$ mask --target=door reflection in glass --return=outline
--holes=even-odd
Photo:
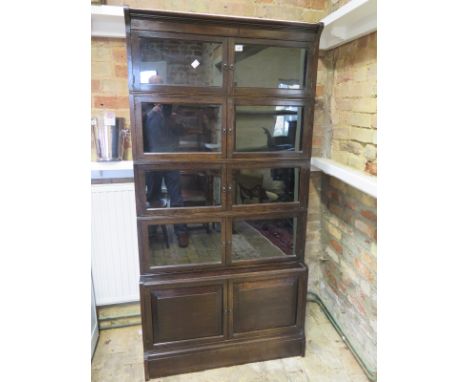
[[[235,111],[235,123],[236,127],[235,146],[237,152],[290,151],[301,151],[302,119],[302,107],[294,106],[236,106]]]
[[[185,105],[176,104],[143,102],[141,106],[143,130],[144,153],[192,152],[221,152],[221,110],[220,106],[214,105]]]
[[[297,225],[297,218],[290,217],[287,218],[247,220],[237,219],[233,219],[232,236],[232,257],[233,261],[278,257],[291,256],[295,255],[295,248]]]

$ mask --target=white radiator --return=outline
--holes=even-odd
[[[91,236],[92,246],[92,272],[97,306],[135,301],[139,300],[139,269],[135,202],[134,183],[114,183],[112,184],[100,184],[92,185],[92,232]]]

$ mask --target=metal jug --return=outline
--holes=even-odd
[[[125,140],[129,133],[128,129],[124,128],[125,121],[124,118],[116,118],[114,113],[104,112],[101,116],[91,118],[92,136],[93,138],[97,156],[97,161],[117,161],[122,160],[123,156]]]

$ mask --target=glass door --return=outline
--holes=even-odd
[[[309,168],[308,164],[301,161],[267,161],[269,163],[245,161],[240,164],[234,164],[230,165],[227,172],[228,186],[227,198],[229,209],[236,211],[256,211],[269,212],[285,210],[297,209],[305,207],[307,202],[307,183],[309,180]]]
[[[257,263],[283,262],[292,260],[303,259],[304,251],[305,228],[306,222],[306,212],[280,212],[274,213],[263,214],[254,213],[238,215],[228,219],[226,227],[227,239],[228,246],[227,251],[227,263],[233,265],[241,265]]]
[[[232,47],[233,53],[233,87],[235,95],[250,95],[254,89],[257,94],[284,96],[306,96],[309,83],[307,66],[308,62],[308,44],[301,42],[255,39],[233,39]]]
[[[230,116],[228,121],[229,155],[234,158],[276,158],[289,159],[300,158],[304,159],[308,157],[311,144],[311,129],[305,127],[310,124],[310,107],[304,100],[286,99],[273,99],[246,97],[237,97],[230,101],[229,108]]]
[[[221,165],[202,163],[195,165],[188,163],[180,164],[146,164],[138,166],[135,170],[135,181],[137,185],[137,207],[138,215],[156,216],[167,215],[185,215],[189,213],[200,213],[222,211],[225,207],[225,179],[224,170]]]
[[[136,146],[136,160],[165,159],[182,160],[219,159],[225,156],[226,119],[225,102],[224,97],[206,96],[202,97],[190,96],[168,96],[162,95],[154,96],[135,96],[136,135],[133,142]]]
[[[138,220],[139,244],[143,251],[143,259],[141,259],[141,273],[152,273],[199,268],[207,269],[211,267],[218,267],[225,263],[225,229],[224,218],[206,215],[202,217],[182,217],[178,218],[172,217],[151,219],[151,220]]]
[[[227,65],[227,45],[225,37],[189,35],[175,33],[138,32],[132,36],[133,41],[132,48],[136,51],[132,53],[132,69],[133,77],[132,82],[134,90],[166,92],[178,92],[182,90],[193,91],[201,93],[222,93],[227,83],[226,73]]]

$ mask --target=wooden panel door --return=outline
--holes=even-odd
[[[181,283],[146,287],[142,286],[142,293],[144,297],[145,313],[143,324],[146,339],[150,339],[145,345],[146,350],[158,348],[173,348],[183,346],[194,346],[205,343],[219,341],[225,339],[226,329],[226,310],[227,312],[225,282],[219,280],[218,282],[204,283],[197,282],[191,283]]]
[[[232,337],[246,337],[282,335],[300,333],[303,329],[305,282],[305,272],[295,273],[272,277],[253,277],[231,281],[231,288],[232,307],[230,327]]]

